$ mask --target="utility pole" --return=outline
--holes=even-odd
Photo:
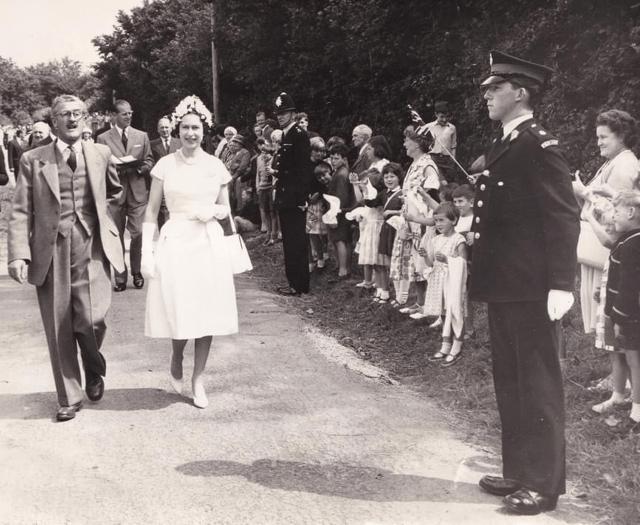
[[[212,104],[214,124],[219,124],[220,120],[219,109],[219,89],[218,66],[218,61],[214,35],[215,21],[215,11],[214,0],[207,0],[210,5],[210,17],[211,49],[212,73]]]

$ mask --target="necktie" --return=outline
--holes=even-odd
[[[128,141],[125,130],[123,130],[122,135],[122,142],[124,147],[125,153],[126,153]]]
[[[165,148],[168,155],[169,152],[169,141],[167,138],[165,141]]]
[[[66,149],[68,149],[69,153],[67,160],[67,162],[73,173],[74,172],[75,172],[77,166],[77,162],[75,150],[70,146]]]

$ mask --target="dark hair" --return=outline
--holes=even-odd
[[[395,174],[399,181],[399,184],[402,185],[404,178],[405,174],[403,169],[401,165],[397,163],[390,162],[383,167],[382,172],[383,177],[387,173],[391,173]]]
[[[439,101],[435,103],[434,109],[434,113],[442,113],[448,115],[450,114],[448,103],[449,102],[443,101]]]
[[[256,141],[256,144],[259,146],[266,144],[267,141],[262,137],[258,137]]]
[[[460,186],[456,183],[450,183],[442,186],[438,189],[438,193],[441,197],[442,201],[447,202],[453,202],[453,192]]]
[[[379,135],[371,138],[369,142],[369,145],[373,150],[375,157],[381,159],[389,159],[391,156],[391,149],[386,138],[383,136]]]
[[[454,199],[459,198],[465,198],[471,201],[475,196],[475,192],[471,185],[467,184],[463,184],[454,189],[452,196]]]
[[[637,125],[637,121],[628,113],[622,110],[612,109],[599,114],[596,120],[596,126],[606,126],[621,139],[626,147],[631,148],[635,146],[638,142]]]
[[[460,213],[457,207],[451,202],[446,201],[440,204],[434,211],[433,215],[444,215],[448,219],[456,224],[460,216]]]
[[[323,174],[328,172],[330,173],[332,172],[332,168],[330,164],[324,161],[321,161],[315,166],[314,171],[314,175],[318,176],[319,174]]]
[[[337,136],[332,136],[327,140],[326,145],[327,150],[329,150],[333,145],[337,144],[341,144],[346,145],[346,141],[341,137]]]
[[[15,133],[15,136],[18,137],[22,137],[24,135],[24,131],[21,129],[17,129]]]
[[[544,94],[544,88],[543,84],[536,80],[529,77],[517,74],[515,74],[506,79],[515,89],[522,88],[526,89],[529,94],[529,99],[528,103],[531,109],[535,109],[541,100]]]
[[[329,154],[332,155],[336,154],[342,156],[340,157],[346,158],[349,152],[349,148],[344,144],[338,144],[340,143],[336,144],[335,144],[329,148]]]

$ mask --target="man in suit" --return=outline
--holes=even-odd
[[[277,289],[278,293],[289,296],[298,296],[309,291],[310,278],[308,264],[308,248],[306,234],[306,207],[311,184],[312,168],[310,157],[310,143],[308,135],[295,123],[295,105],[291,96],[282,92],[276,99],[274,112],[277,117],[278,123],[283,132],[283,136],[274,171],[277,178],[275,204],[279,214],[285,262],[285,272],[289,285]]]
[[[94,134],[94,142],[97,142],[97,137],[103,133],[109,131],[115,126],[116,114],[115,112],[111,111],[107,117],[105,118],[103,126],[97,130]]]
[[[352,141],[358,152],[358,155],[355,161],[351,163],[351,167],[350,172],[358,174],[358,175],[369,168],[371,162],[365,152],[372,135],[372,130],[368,125],[360,124],[353,129],[352,136]]]
[[[40,121],[35,123],[32,130],[32,143],[30,147],[26,151],[30,150],[49,144],[53,142],[50,131],[50,127],[45,121]]]
[[[148,190],[147,178],[154,162],[149,139],[146,133],[130,127],[133,112],[128,102],[124,100],[117,100],[114,104],[114,109],[116,116],[115,126],[110,130],[98,136],[97,143],[108,146],[114,156],[118,160],[117,169],[123,191],[121,198],[113,214],[121,237],[123,253],[124,253],[124,235],[125,225],[131,236],[130,252],[130,260],[132,277],[134,286],[139,289],[145,285],[141,270],[142,222],[148,198]],[[119,292],[126,290],[127,284],[127,274],[126,267],[124,272],[116,274],[114,291]]]
[[[150,142],[150,146],[155,164],[163,157],[169,154],[174,153],[182,146],[180,140],[171,136],[172,129],[170,120],[166,117],[161,117],[157,124],[157,130],[160,137]],[[169,218],[169,212],[166,206],[166,203],[163,196],[157,221],[159,231]]]
[[[545,81],[552,72],[549,68],[493,51],[491,76],[483,83],[490,119],[502,122],[502,131],[486,154],[485,170],[477,179],[474,212],[473,272],[471,276],[470,299],[487,303],[495,390],[502,427],[503,477],[483,476],[479,485],[486,491],[503,497],[504,506],[516,513],[530,515],[555,509],[559,495],[565,493],[564,391],[558,353],[559,320],[572,306],[579,230],[579,209],[573,193],[569,169],[558,141],[533,118],[533,111],[542,96]]]
[[[75,96],[63,95],[53,100],[52,113],[58,138],[54,143],[26,152],[21,159],[21,174],[17,182],[9,223],[8,242],[9,275],[20,284],[26,280],[35,286],[48,345],[59,404],[57,421],[73,419],[83,403],[82,380],[77,354],[80,347],[86,383],[86,394],[90,400],[97,401],[103,397],[106,362],[100,351],[106,330],[105,319],[111,300],[110,264],[118,271],[125,270],[117,227],[109,214],[109,206],[117,201],[122,191],[109,149],[80,140],[87,106]]]
[[[26,145],[23,139],[24,133],[22,129],[16,130],[14,138],[9,142],[8,149],[9,170],[14,173],[14,176],[17,182],[18,174],[19,174],[20,158],[26,147]]]

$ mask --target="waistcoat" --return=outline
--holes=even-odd
[[[67,238],[76,220],[80,222],[89,236],[92,234],[98,222],[97,213],[88,178],[83,154],[77,155],[77,166],[74,173],[57,150],[56,155],[59,182],[61,210],[58,233]]]

